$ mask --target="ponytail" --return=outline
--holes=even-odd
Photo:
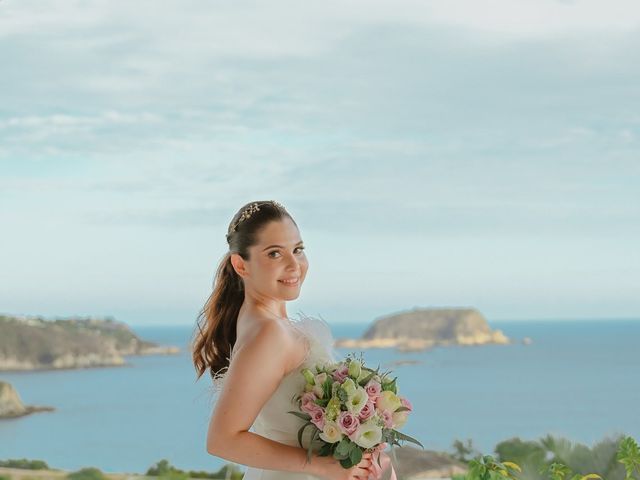
[[[235,271],[230,261],[231,253],[227,252],[218,267],[215,278],[213,291],[198,316],[197,325],[199,331],[192,345],[192,354],[198,380],[208,368],[213,379],[224,371],[228,367],[230,354],[236,341],[236,327],[238,314],[244,299],[244,289],[242,280]]]

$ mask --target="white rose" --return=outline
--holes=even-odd
[[[382,391],[380,395],[376,401],[376,407],[381,410],[389,410],[390,412],[394,412],[402,405],[400,400],[398,396],[391,391]]]
[[[338,426],[336,422],[330,421],[325,421],[325,424],[323,430],[319,435],[321,439],[328,443],[335,443],[341,441],[343,435]]]
[[[401,412],[396,412],[392,413],[392,419],[394,426],[394,428],[399,428],[403,426],[404,426],[407,421],[408,417],[408,411],[399,411]]]

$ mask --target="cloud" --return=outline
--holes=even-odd
[[[21,128],[39,128],[43,127],[77,129],[83,129],[87,127],[100,127],[108,125],[126,125],[144,123],[156,123],[162,119],[159,116],[145,112],[134,114],[126,114],[116,111],[108,111],[92,116],[79,116],[60,114],[55,114],[42,116],[11,117],[6,119],[0,120],[0,129]]]
[[[207,224],[213,203],[242,203],[249,193],[263,197],[277,191],[313,204],[332,192],[332,209],[355,199],[350,217],[358,217],[358,205],[379,204],[391,228],[411,229],[411,216],[421,214],[428,225],[443,225],[439,211],[459,220],[446,228],[466,225],[484,229],[518,222],[518,210],[496,211],[495,204],[527,205],[542,192],[550,202],[562,201],[567,193],[592,194],[597,180],[611,178],[606,191],[615,191],[616,183],[611,167],[638,176],[634,151],[638,146],[640,118],[631,106],[640,95],[637,87],[640,35],[632,2],[617,2],[605,8],[595,2],[494,2],[485,11],[473,2],[355,2],[317,6],[286,2],[274,6],[255,3],[157,3],[30,1],[3,3],[5,26],[0,52],[15,65],[0,81],[8,99],[0,123],[0,183],[8,191],[75,191],[92,197],[81,217],[89,221],[183,225]],[[425,194],[432,200],[434,210],[423,211]],[[488,211],[464,208],[470,200]],[[405,212],[397,221],[394,212]]]
[[[9,66],[0,77],[3,102],[0,114],[0,190],[2,223],[10,233],[2,260],[13,273],[5,303],[33,311],[34,300],[73,309],[85,297],[120,310],[133,301],[141,310],[174,298],[186,305],[210,272],[202,260],[225,245],[223,234],[235,209],[250,200],[274,198],[290,208],[309,241],[323,244],[313,252],[330,281],[316,291],[321,303],[337,295],[367,303],[363,281],[388,305],[423,296],[425,289],[440,298],[475,298],[487,288],[495,290],[494,311],[504,311],[506,287],[513,311],[554,304],[538,292],[567,292],[567,285],[596,302],[608,291],[625,292],[616,297],[617,310],[636,308],[631,279],[638,266],[630,252],[637,242],[640,120],[636,106],[640,98],[640,5],[635,2],[557,1],[367,1],[310,3],[206,2],[7,0],[0,2],[0,55]],[[413,291],[405,284],[389,289],[389,272],[404,271],[419,291]],[[192,288],[175,289],[175,279],[190,279]],[[43,287],[33,296],[34,274]],[[149,271],[161,281],[149,284]],[[608,268],[612,278],[596,274]]]
[[[571,31],[629,30],[638,27],[640,6],[631,0],[610,1],[605,9],[598,0],[580,1],[541,0],[534,3],[524,0],[494,0],[480,4],[471,0],[454,0],[449,2],[401,0],[392,4],[378,0],[342,2],[334,0],[317,4],[301,4],[293,0],[283,1],[270,5],[255,1],[202,3],[194,1],[166,2],[160,6],[151,0],[143,0],[133,5],[125,1],[38,0],[3,2],[3,36],[30,34],[36,31],[48,34],[62,30],[76,31],[86,29],[99,30],[102,25],[135,26],[145,33],[165,31],[164,39],[182,45],[189,43],[212,49],[224,46],[224,52],[252,51],[264,57],[273,49],[280,52],[308,50],[315,44],[324,45],[341,32],[357,27],[386,22],[427,26],[448,25],[514,35],[546,36]],[[180,34],[171,38],[165,33],[178,26],[188,27],[173,31]],[[220,42],[201,43],[195,40],[219,38]]]

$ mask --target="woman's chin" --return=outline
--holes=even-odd
[[[293,300],[298,298],[300,293],[300,291],[299,289],[295,289],[297,290],[293,292],[289,292],[289,293],[285,295],[286,300]]]
[[[282,298],[286,300],[292,300],[298,298],[300,293],[300,287],[298,286],[294,287],[286,286],[279,289],[279,293]]]

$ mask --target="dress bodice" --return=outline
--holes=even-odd
[[[318,364],[336,362],[337,357],[334,348],[334,340],[329,324],[323,319],[310,316],[299,312],[299,320],[291,319],[291,325],[306,341],[306,355],[300,365],[285,375],[272,395],[263,406],[256,418],[252,427],[252,431],[267,438],[289,445],[299,447],[298,438],[298,430],[306,422],[288,411],[300,411],[294,397],[302,392],[305,384],[305,379],[300,373],[303,368],[310,368],[315,375],[314,367]],[[318,478],[307,474],[258,469],[251,467],[247,467],[244,480],[267,480],[276,479],[299,480],[310,480]],[[309,445],[312,429],[307,427],[304,431],[302,442],[305,447]],[[218,388],[224,388],[225,375],[213,379]],[[233,361],[233,352],[229,360]],[[318,451],[314,445],[313,451]]]

